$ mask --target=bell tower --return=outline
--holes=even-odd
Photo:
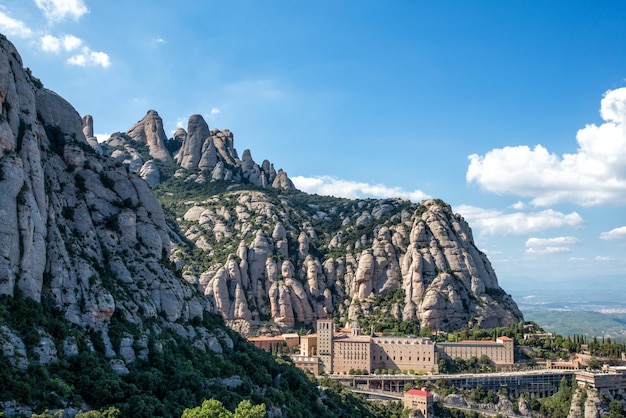
[[[333,369],[332,361],[333,359],[333,348],[334,326],[333,321],[330,319],[317,320],[318,355],[325,373],[332,373]]]

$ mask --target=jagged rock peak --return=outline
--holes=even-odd
[[[86,115],[82,118],[83,124],[83,133],[88,143],[100,154],[104,153],[103,152],[102,148],[98,142],[98,141],[94,134],[93,121],[93,117],[90,115]]]
[[[196,114],[189,117],[188,124],[188,128],[180,150],[176,157],[176,161],[185,169],[189,169],[197,167],[202,157],[203,146],[206,141],[212,142],[210,138],[210,131],[208,125],[202,116],[198,114]]]
[[[161,119],[154,110],[150,110],[144,118],[129,130],[127,135],[119,133],[107,141],[109,155],[130,166],[132,171],[138,173],[152,185],[158,184],[161,176],[156,165],[151,165],[148,170],[142,170],[145,154],[141,154],[127,138],[149,145],[151,157],[167,162],[172,158],[181,168],[175,175],[200,183],[217,180],[252,184],[259,187],[271,187],[283,190],[292,190],[296,188],[283,170],[277,172],[269,161],[264,160],[261,166],[254,162],[250,150],[245,150],[241,160],[234,146],[234,134],[228,129],[210,129],[202,115],[198,114],[191,115],[188,120],[187,130],[180,127],[176,130],[170,140],[166,140]],[[200,169],[200,174],[192,173],[195,169]],[[151,177],[146,177],[149,172]]]
[[[171,160],[171,156],[166,146],[167,138],[163,126],[163,121],[155,110],[149,110],[145,116],[136,124],[127,131],[128,136],[134,140],[144,144],[148,145],[150,154],[152,157],[160,160],[166,162]]]

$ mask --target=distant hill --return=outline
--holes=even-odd
[[[535,322],[547,331],[554,332],[563,335],[570,335],[577,334],[590,336],[607,337],[621,341],[626,340],[626,313],[603,313],[591,311],[573,311],[559,310],[533,309],[524,311],[524,315],[526,320]]]

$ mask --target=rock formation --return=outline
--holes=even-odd
[[[120,309],[132,324],[158,315],[171,321],[201,316],[203,311],[215,309],[240,330],[248,330],[272,318],[285,329],[321,318],[332,317],[351,320],[367,314],[370,299],[391,291],[402,291],[405,299],[390,312],[398,321],[415,320],[432,329],[448,330],[471,325],[496,326],[519,321],[523,317],[512,299],[500,287],[487,257],[474,246],[471,228],[443,202],[434,199],[417,204],[395,199],[353,201],[329,198],[319,200],[296,192],[287,175],[267,161],[258,166],[247,149],[239,159],[230,130],[210,129],[201,115],[190,116],[187,131],[177,130],[171,142],[181,141],[173,161],[180,166],[173,178],[200,185],[218,180],[236,188],[203,200],[188,199],[177,204],[178,224],[167,226],[159,203],[148,187],[162,181],[158,165],[171,159],[161,118],[152,110],[126,133],[114,133],[105,145],[112,159],[100,157],[88,144],[84,135],[93,136],[93,119],[79,117],[75,110],[56,94],[36,85],[22,67],[10,44],[5,43],[2,88],[3,113],[0,144],[3,149],[2,163],[0,238],[3,242],[0,264],[0,294],[14,294],[17,287],[27,296],[39,301],[44,290],[44,277],[51,277],[48,289],[71,322],[105,330],[108,319]],[[168,269],[171,236],[179,242],[172,257],[185,280],[180,282]],[[118,285],[110,285],[110,276],[133,291],[129,300],[116,298]],[[177,228],[197,250],[192,258],[189,247],[174,232]],[[265,193],[264,189],[283,189],[286,194]],[[163,183],[161,192],[168,193],[168,183]],[[206,298],[195,295],[189,283]],[[145,144],[150,152],[141,149],[137,144]]]
[[[60,357],[75,358],[85,353],[92,361],[104,361],[111,373],[133,376],[132,362],[143,359],[146,373],[124,382],[126,393],[140,393],[140,381],[168,375],[148,361],[179,351],[218,360],[210,368],[245,371],[260,354],[233,332],[223,330],[218,312],[234,327],[245,332],[272,318],[285,329],[326,317],[359,318],[371,298],[392,291],[404,291],[404,302],[393,313],[398,320],[417,319],[434,329],[449,329],[470,324],[501,325],[522,319],[513,300],[503,292],[486,257],[474,247],[469,226],[443,202],[433,200],[415,204],[401,200],[365,201],[312,197],[296,191],[286,174],[267,161],[258,166],[247,149],[239,160],[230,130],[210,130],[200,115],[191,116],[188,131],[178,130],[172,140],[166,140],[160,117],[152,110],[126,133],[114,133],[104,146],[95,142],[92,117],[81,118],[73,107],[24,69],[19,54],[8,40],[0,35],[0,296],[6,300],[48,307],[67,329],[62,337],[42,327],[29,330],[28,338],[4,323],[0,323],[0,343],[4,372],[47,374],[49,363],[70,369]],[[295,379],[267,355],[254,376],[220,376],[220,384],[246,390],[237,396],[268,393],[272,382]],[[168,180],[189,182],[204,198],[178,200],[168,209],[178,218],[168,224],[162,206],[150,187],[163,180],[157,168],[178,163],[181,167]],[[275,416],[284,416],[295,401],[285,397],[291,383],[281,384]],[[202,188],[213,180],[225,182],[220,193],[210,197]],[[216,383],[196,375],[192,383],[205,393]],[[142,397],[117,395],[116,400],[142,405]],[[191,387],[174,395],[187,405]],[[159,184],[161,196],[174,196],[167,183]],[[179,140],[181,145],[173,161],[168,147]],[[302,384],[303,399],[316,399],[309,387]],[[75,389],[58,380],[54,383],[70,392]],[[324,397],[317,398],[316,409],[324,405]],[[337,416],[327,407],[322,416]]]
[[[149,152],[152,157],[160,160],[166,162],[171,160],[171,156],[166,147],[167,137],[164,131],[162,120],[156,111],[150,109],[145,116],[136,124],[127,131],[128,136],[139,143],[146,144],[149,148]]]
[[[189,117],[187,131],[182,128],[176,130],[171,140],[167,140],[162,121],[157,112],[151,109],[140,121],[125,133],[114,133],[107,142],[107,154],[129,166],[130,170],[137,173],[153,187],[163,179],[155,162],[145,166],[152,159],[164,162],[174,160],[181,168],[175,175],[200,183],[222,181],[251,184],[258,187],[285,190],[292,190],[296,188],[283,170],[275,170],[273,164],[266,160],[260,165],[253,161],[250,150],[245,150],[240,160],[234,145],[234,135],[228,130],[210,129],[203,117],[198,114]],[[149,148],[148,155],[142,155],[136,144],[146,144]],[[93,123],[91,116],[85,116],[85,133]],[[173,157],[167,146],[168,142],[177,148]],[[200,174],[192,173],[199,169]]]
[[[81,118],[71,105],[53,92],[43,88],[40,82],[23,69],[21,60],[13,45],[2,36],[0,45],[0,192],[0,295],[21,295],[39,302],[46,295],[60,308],[67,321],[80,327],[101,331],[112,356],[120,347],[110,347],[108,328],[110,318],[116,314],[138,327],[150,320],[167,327],[177,327],[175,321],[188,321],[215,310],[209,299],[200,295],[170,269],[169,258],[171,244],[162,207],[146,182],[114,159],[99,155],[93,148],[93,120],[89,117]],[[158,116],[151,113],[133,130],[136,140],[145,142],[165,160],[169,156],[159,153],[163,138],[151,129],[159,129]],[[2,328],[0,333],[19,362],[23,355],[22,347],[8,329]],[[42,335],[42,346],[38,356],[40,362],[50,362],[57,354]],[[110,142],[120,139],[115,134]]]
[[[398,321],[418,319],[422,325],[438,330],[449,330],[469,326],[500,326],[521,321],[522,315],[514,301],[498,285],[497,278],[486,256],[474,246],[471,229],[461,216],[453,214],[449,206],[442,201],[429,200],[416,205],[403,200],[365,201],[350,201],[328,198],[329,206],[298,203],[303,194],[272,196],[259,191],[230,191],[202,201],[188,201],[186,213],[182,213],[179,224],[187,239],[203,250],[211,266],[203,272],[193,262],[183,267],[185,278],[202,292],[212,297],[219,312],[240,330],[242,321],[250,326],[271,318],[286,330],[327,316],[351,320],[367,314],[370,298],[400,289],[405,297],[393,314]]]

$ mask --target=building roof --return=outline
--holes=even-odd
[[[511,341],[513,340],[509,337],[505,336],[501,336],[497,338],[500,340],[507,341]]]
[[[266,336],[262,336],[260,337],[250,337],[249,336],[248,341],[252,342],[259,341],[283,341],[283,338],[280,336],[270,337]]]
[[[368,336],[358,336],[344,335],[340,335],[334,338],[335,343],[349,342],[350,343],[367,342],[371,342],[372,337]]]
[[[453,342],[437,342],[436,345],[451,346],[458,346],[466,344],[467,345],[502,345],[497,342],[492,340],[461,340],[463,341]]]
[[[411,389],[404,393],[408,395],[427,397],[432,397],[433,395],[432,393],[422,390],[421,390]]]

